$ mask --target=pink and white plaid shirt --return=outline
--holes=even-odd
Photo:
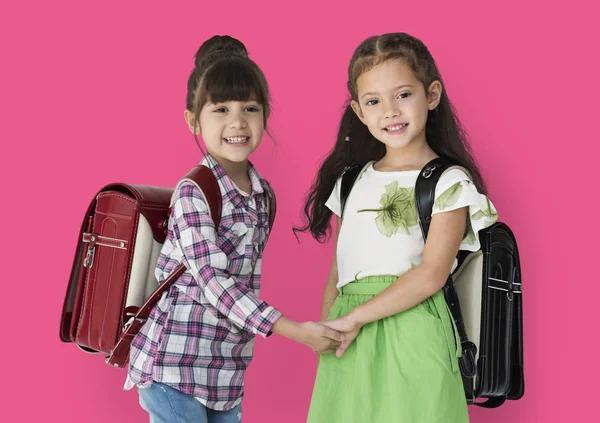
[[[160,283],[183,261],[188,269],[160,300],[150,314],[148,320],[131,345],[129,369],[125,389],[130,389],[136,385],[142,388],[150,386],[154,381],[166,384],[196,398],[208,408],[216,410],[228,410],[241,403],[244,390],[244,374],[252,358],[255,333],[267,337],[281,313],[258,298],[260,289],[262,255],[269,233],[267,194],[265,190],[268,184],[253,166],[249,164],[252,192],[249,197],[241,194],[219,164],[208,154],[202,163],[210,168],[217,178],[223,198],[221,222],[217,231],[208,212],[209,208],[201,192],[191,183],[183,183],[177,191],[166,238],[154,273]]]

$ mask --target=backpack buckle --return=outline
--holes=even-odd
[[[426,179],[430,178],[433,173],[434,170],[435,172],[436,166],[427,166],[424,170],[422,174],[425,179]]]
[[[471,341],[461,342],[462,353],[462,357],[459,359],[459,363],[461,370],[462,375],[466,377],[475,377],[477,369],[476,359],[475,359],[477,348],[475,344]]]
[[[147,319],[141,318],[137,318],[134,316],[136,315],[130,317],[130,318],[125,324],[122,329],[123,334],[124,333],[127,333],[128,330],[136,321],[142,324],[144,324],[145,323]]]

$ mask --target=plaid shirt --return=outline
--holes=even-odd
[[[260,287],[262,254],[269,234],[267,197],[264,190],[268,183],[262,178],[253,165],[249,164],[252,192],[250,196],[242,195],[215,160],[208,154],[202,162],[217,176],[223,199],[221,222],[217,232],[208,211],[209,207],[200,191],[192,183],[184,182],[176,192],[167,237],[160,254],[155,272],[158,281],[162,282],[183,261],[188,269],[160,300],[150,314],[148,320],[131,345],[129,369],[125,389],[130,389],[134,386],[147,387],[154,381],[166,384],[196,398],[209,409],[228,410],[241,403],[244,389],[244,374],[252,358],[255,333],[266,337],[281,313],[258,298]]]

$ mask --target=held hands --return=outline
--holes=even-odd
[[[299,337],[298,341],[310,347],[314,351],[318,353],[333,349],[342,345],[344,338],[342,334],[322,323],[312,322],[300,323]]]
[[[363,324],[352,318],[350,314],[334,320],[321,322],[321,323],[334,330],[343,334],[343,339],[337,348],[336,355],[338,358],[342,356],[357,336]],[[333,352],[333,348],[328,351],[325,352]]]

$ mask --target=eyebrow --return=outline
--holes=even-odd
[[[395,91],[399,89],[407,87],[411,87],[412,88],[413,86],[409,84],[402,84],[404,85],[400,85],[393,88],[393,91]],[[361,96],[361,99],[365,97],[365,96],[372,95],[376,95],[376,93],[372,92],[367,92]]]

